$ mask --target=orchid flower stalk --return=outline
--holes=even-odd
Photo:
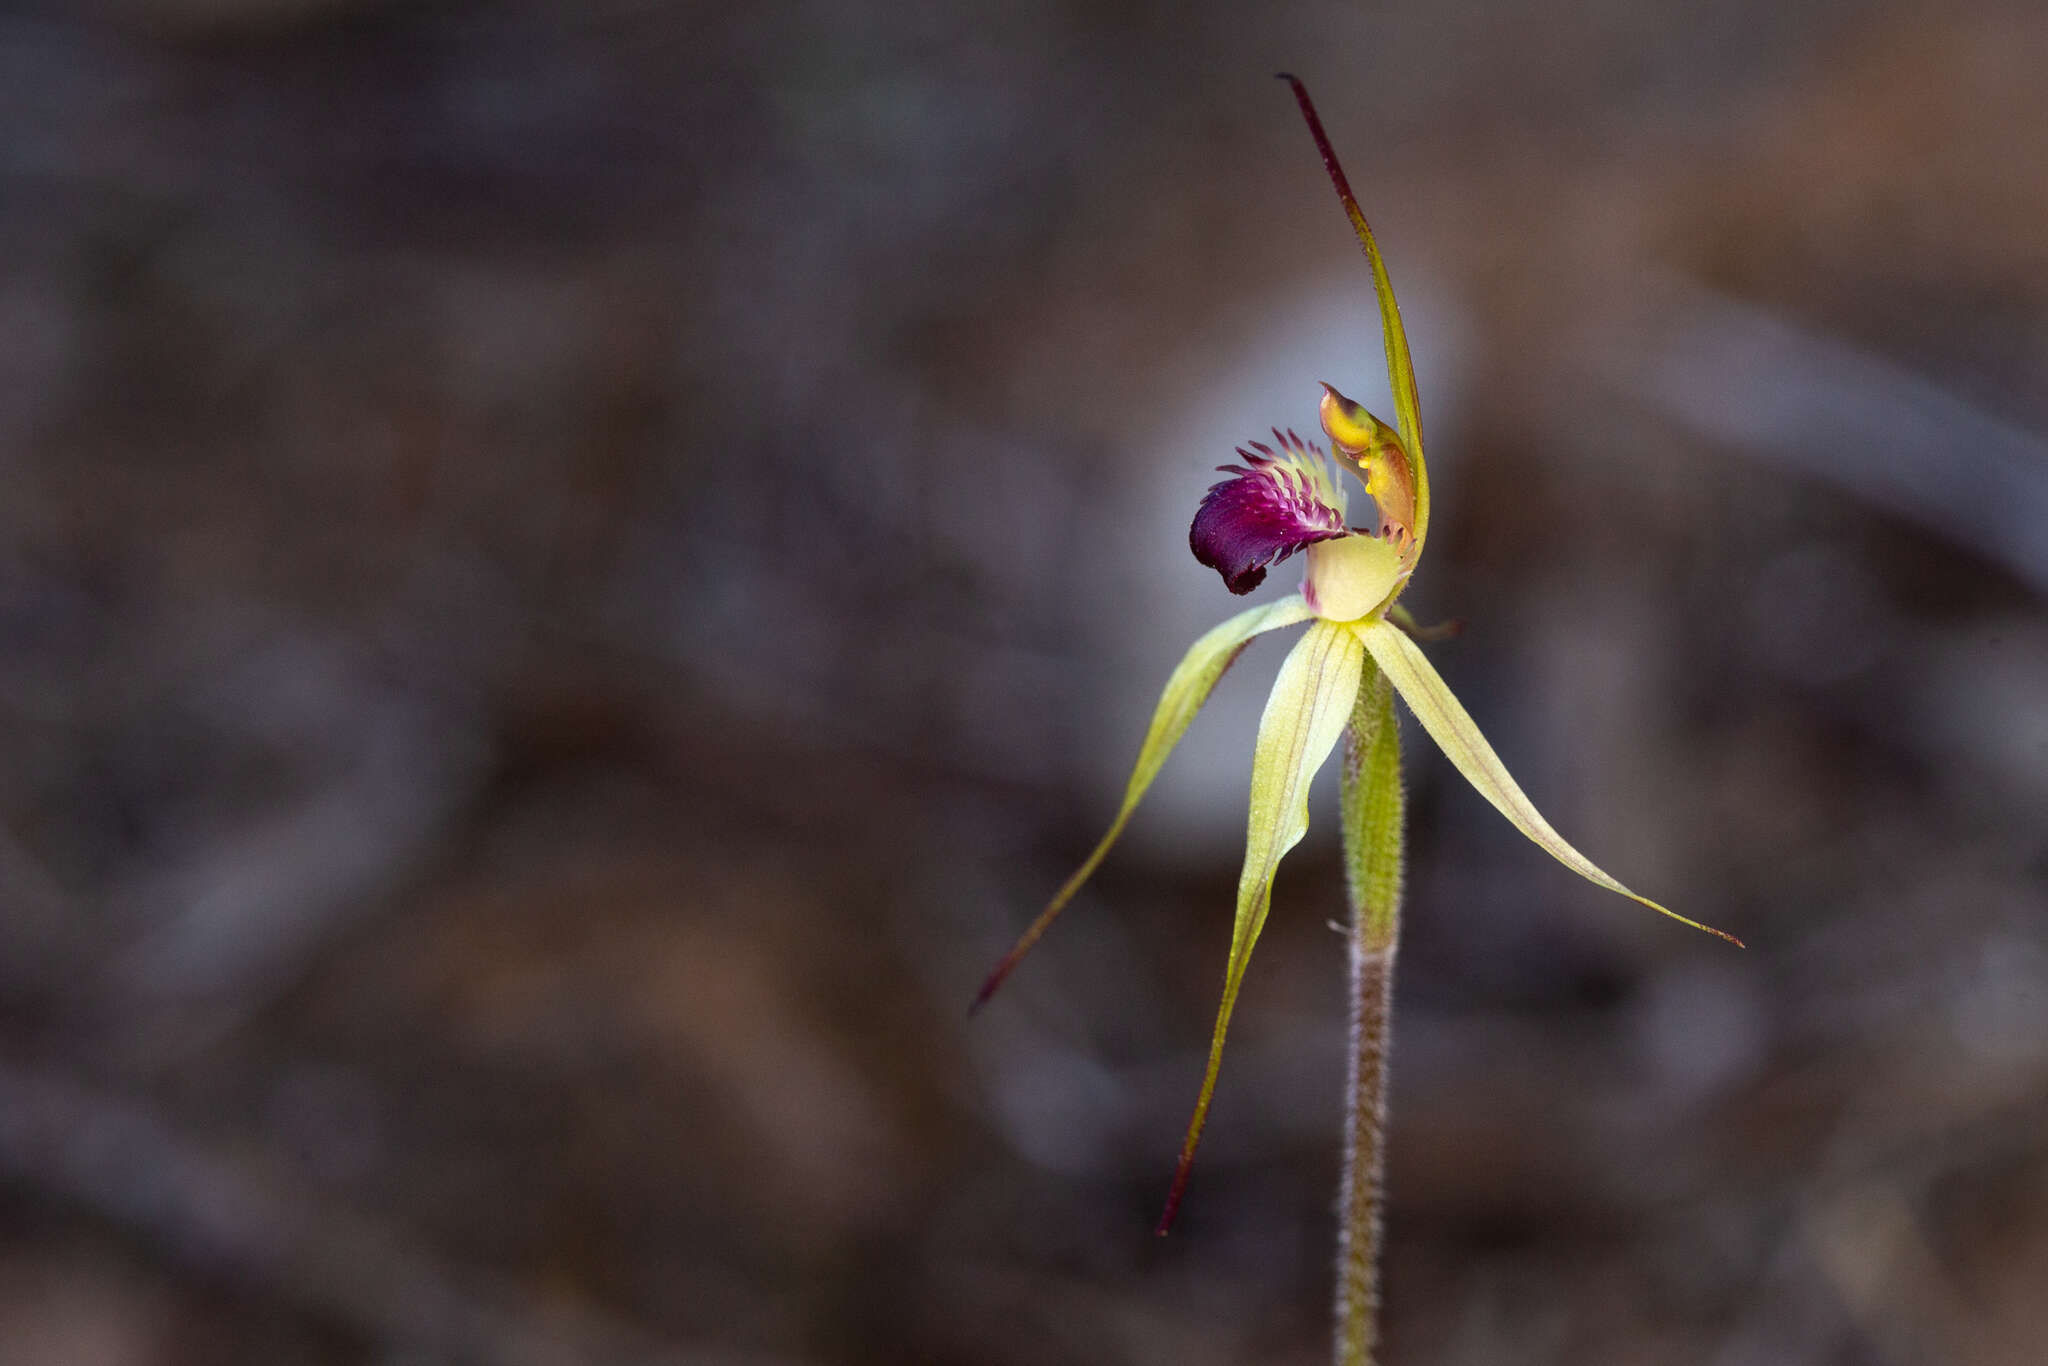
[[[1331,451],[1276,428],[1271,445],[1250,441],[1199,503],[1190,531],[1190,549],[1235,595],[1252,592],[1275,564],[1301,552],[1306,568],[1299,593],[1241,612],[1197,640],[1168,679],[1110,830],[988,977],[974,1005],[981,1006],[1050,927],[1113,846],[1154,779],[1223,674],[1254,638],[1289,626],[1308,626],[1282,663],[1259,725],[1251,776],[1248,827],[1230,951],[1207,1064],[1157,1232],[1166,1233],[1180,1205],[1216,1087],[1228,1027],[1267,915],[1279,862],[1306,835],[1310,782],[1342,738],[1341,817],[1350,915],[1353,1038],[1338,1277],[1338,1362],[1351,1366],[1372,1361],[1389,1018],[1403,873],[1403,795],[1395,695],[1464,777],[1524,835],[1581,877],[1696,929],[1741,942],[1631,891],[1566,842],[1533,805],[1417,644],[1431,638],[1399,604],[1427,543],[1431,505],[1415,374],[1401,313],[1381,254],[1302,83],[1286,75],[1373,277],[1395,414],[1392,427],[1325,383],[1317,414]],[[1352,523],[1344,480],[1357,477],[1376,514],[1363,525]]]

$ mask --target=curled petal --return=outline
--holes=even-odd
[[[1207,491],[1190,528],[1190,548],[1201,563],[1219,571],[1232,594],[1248,594],[1264,580],[1269,565],[1313,544],[1348,534],[1343,511],[1319,462],[1311,466],[1309,449],[1291,434],[1280,438],[1287,453],[1281,456],[1261,444],[1237,451],[1247,464],[1219,467],[1235,477],[1216,483]]]

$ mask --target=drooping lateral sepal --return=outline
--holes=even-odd
[[[1741,945],[1733,935],[1690,919],[1629,889],[1589,860],[1558,834],[1523,792],[1471,718],[1419,648],[1399,627],[1383,619],[1351,624],[1352,629],[1432,739],[1474,787],[1523,834],[1581,877],[1682,923]]]
[[[1192,645],[1165,684],[1127,785],[1121,806],[1104,837],[987,977],[970,1008],[977,1009],[988,1000],[1062,912],[1113,847],[1148,788],[1228,667],[1256,635],[1309,620],[1314,614],[1302,597],[1294,595],[1244,611],[1208,631]]]
[[[1365,651],[1349,627],[1318,620],[1289,654],[1275,682],[1259,726],[1252,773],[1245,859],[1239,884],[1231,950],[1205,1074],[1158,1232],[1166,1232],[1178,1210],[1214,1091],[1228,1027],[1253,949],[1267,919],[1278,862],[1304,837],[1308,826],[1307,795],[1314,775],[1333,750],[1352,712],[1364,667]]]
[[[1235,477],[1218,482],[1207,491],[1190,528],[1190,547],[1199,562],[1218,571],[1232,594],[1248,594],[1265,579],[1267,567],[1315,543],[1347,534],[1343,506],[1318,449],[1314,451],[1292,433],[1276,434],[1281,453],[1258,442],[1237,450],[1246,464],[1218,467]]]

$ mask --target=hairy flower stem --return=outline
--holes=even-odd
[[[1386,1105],[1393,977],[1402,886],[1404,799],[1392,689],[1385,675],[1368,661],[1348,729],[1341,778],[1343,841],[1350,911],[1351,1033],[1349,1096],[1339,1214],[1335,1356],[1338,1366],[1372,1366],[1377,1340],[1378,1268],[1382,1229],[1381,1198],[1385,1155]]]

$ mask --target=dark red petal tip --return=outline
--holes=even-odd
[[[1192,1168],[1193,1150],[1191,1145],[1181,1154],[1163,1211],[1153,1230],[1156,1237],[1166,1237],[1171,1232],[1187,1189]]]

